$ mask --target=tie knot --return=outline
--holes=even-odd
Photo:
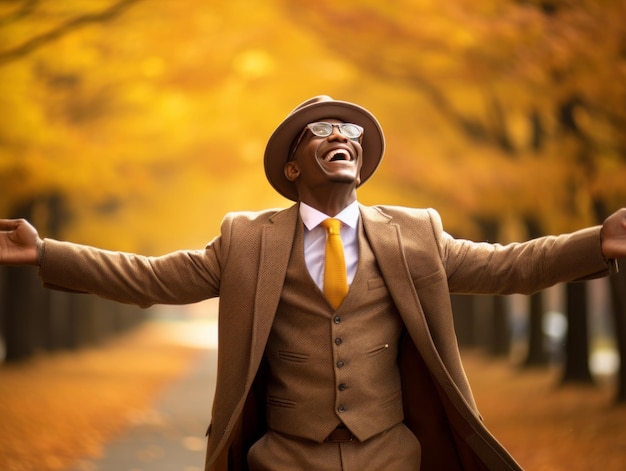
[[[328,234],[335,235],[339,235],[340,233],[341,220],[333,218],[329,218],[322,221],[321,225],[327,230]]]

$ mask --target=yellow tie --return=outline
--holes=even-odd
[[[327,235],[325,251],[324,286],[324,294],[335,309],[339,307],[348,292],[348,287],[343,246],[340,234],[340,228],[341,222],[337,219],[330,218],[325,220],[320,224],[327,230]]]

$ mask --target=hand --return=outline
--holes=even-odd
[[[41,241],[35,228],[26,221],[22,219],[12,220],[0,219],[0,264],[5,264],[16,265],[23,264],[38,265],[38,248]]]
[[[606,219],[602,227],[602,251],[605,258],[609,259],[626,257],[626,208],[621,208]]]

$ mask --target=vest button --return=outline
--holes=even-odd
[[[337,324],[341,323],[341,317],[339,316],[335,316],[333,320],[335,324]]]
[[[338,368],[341,368],[345,366],[345,365],[344,361],[340,360],[336,363],[336,364]]]
[[[347,389],[347,385],[344,383],[342,383],[338,385],[339,392],[340,391],[345,391]]]
[[[342,344],[342,339],[340,338],[336,338],[335,340],[335,344],[338,345]]]
[[[342,413],[346,411],[346,409],[343,405],[339,405],[337,409],[339,413]]]

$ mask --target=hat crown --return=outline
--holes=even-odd
[[[290,116],[295,113],[308,106],[319,103],[326,102],[330,102],[335,101],[330,96],[326,95],[320,95],[311,98],[305,101],[300,104],[289,113]]]

